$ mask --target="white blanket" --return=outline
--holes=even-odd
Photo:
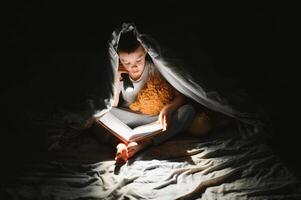
[[[224,131],[218,131],[206,138],[195,138],[180,136],[169,141],[159,146],[153,146],[138,154],[127,163],[119,168],[115,166],[114,158],[114,150],[107,146],[101,146],[92,138],[88,139],[87,134],[80,139],[78,148],[74,145],[65,146],[62,150],[53,153],[51,163],[48,155],[45,162],[23,165],[19,164],[5,174],[1,189],[13,199],[108,199],[113,200],[120,199],[156,199],[160,200],[189,199],[301,199],[301,189],[300,182],[294,175],[270,149],[270,148],[259,140],[242,140],[235,136],[235,130],[230,130]]]

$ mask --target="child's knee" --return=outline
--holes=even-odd
[[[182,106],[178,109],[177,114],[178,120],[184,122],[191,122],[193,119],[196,113],[196,112],[193,106],[188,104],[186,104]]]

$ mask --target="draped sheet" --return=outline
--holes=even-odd
[[[140,33],[135,25],[130,23],[123,23],[122,27],[119,28],[114,31],[111,38],[108,43],[108,51],[109,55],[112,79],[116,81],[119,62],[119,58],[117,51],[119,39],[121,34],[133,30],[137,38],[147,51],[155,65],[155,66],[171,85],[172,85],[180,92],[189,98],[202,105],[214,111],[220,112],[235,119],[236,119],[242,137],[246,138],[250,136],[259,135],[266,137],[270,137],[271,131],[271,124],[269,118],[257,102],[252,99],[244,90],[238,89],[232,80],[228,80],[216,73],[207,65],[202,62],[202,53],[199,49],[196,41],[192,42],[186,38],[176,38],[172,44],[172,48],[168,46],[164,46],[164,41],[160,43],[149,35]],[[113,92],[111,96],[105,99],[107,110],[110,109],[113,99]],[[111,91],[115,91],[114,81],[112,81]],[[105,111],[103,110],[94,115],[99,116]],[[185,39],[184,47],[180,41]],[[164,39],[160,38],[160,41]]]

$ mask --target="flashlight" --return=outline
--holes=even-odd
[[[124,89],[126,92],[132,92],[134,90],[134,86],[131,80],[130,79],[128,74],[124,73],[121,74],[122,77]]]

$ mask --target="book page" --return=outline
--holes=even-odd
[[[132,130],[131,135],[129,139],[132,140],[136,139],[136,138],[150,135],[154,133],[156,133],[164,129],[159,121],[155,121],[155,122],[143,125],[137,127]]]
[[[110,112],[107,112],[107,113],[100,117],[101,118],[97,119],[114,132],[122,137],[126,140],[128,140],[131,135],[131,133],[132,129],[128,126],[125,124],[114,115]]]

